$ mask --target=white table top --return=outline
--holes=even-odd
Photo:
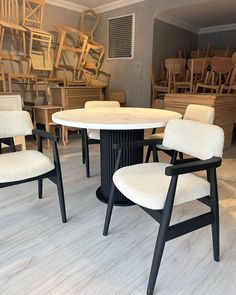
[[[113,130],[128,130],[143,129],[159,127],[164,127],[170,119],[175,119],[183,117],[180,113],[165,110],[145,108],[128,108],[130,107],[112,108],[106,107],[104,108],[98,108],[76,109],[57,112],[52,115],[52,119],[55,123],[71,127],[84,128],[94,129]]]

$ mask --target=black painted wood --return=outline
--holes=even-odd
[[[97,191],[97,195],[98,199],[106,203],[108,202],[109,195],[112,184],[112,177],[115,171],[116,160],[118,151],[113,148],[113,144],[125,142],[130,142],[139,140],[143,140],[144,136],[144,130],[100,130],[101,150],[101,187]],[[144,162],[143,161],[143,146],[128,148],[122,151],[121,163],[120,165],[121,167]],[[118,205],[122,206],[133,205],[133,203],[129,200],[115,188],[115,200],[114,205]]]

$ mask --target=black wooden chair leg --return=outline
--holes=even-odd
[[[16,152],[15,143],[14,144],[14,139],[12,137],[9,139],[11,150],[11,152]]]
[[[38,182],[38,198],[41,199],[42,199],[43,187],[43,179],[39,179]]]
[[[82,163],[85,164],[85,144],[84,139],[85,133],[83,129],[82,130]]]
[[[152,146],[148,146],[147,153],[146,154],[145,163],[148,163],[149,162],[152,150]]]
[[[153,157],[153,161],[155,162],[159,162],[158,152],[157,151],[157,147],[153,145],[152,147]]]
[[[147,293],[148,295],[152,295],[154,290],[158,273],[164,249],[165,243],[167,239],[168,230],[170,222],[172,212],[173,208],[174,198],[176,187],[177,181],[177,177],[172,177],[172,178],[168,193],[165,206],[163,210],[163,213],[158,234],[155,248],[154,253],[149,280],[148,284]]]
[[[219,231],[219,206],[217,186],[216,173],[215,168],[212,172],[212,169],[209,174],[210,174],[211,184],[211,207],[214,218],[214,220],[212,224],[212,234],[213,246],[213,250],[214,260],[218,262],[219,262],[220,258]]]
[[[103,234],[105,236],[107,236],[109,228],[111,216],[112,214],[113,206],[115,199],[115,186],[116,185],[112,184],[111,191],[110,191],[108,203],[107,208],[106,214],[104,227]]]
[[[64,192],[62,180],[61,173],[59,172],[57,172],[57,185],[58,195],[60,207],[62,222],[65,223],[67,222],[66,214],[65,203],[64,196]]]
[[[86,171],[86,175],[89,179],[90,175],[90,164],[89,153],[88,138],[86,130],[84,132],[84,151],[85,157]]]

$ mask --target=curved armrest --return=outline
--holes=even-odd
[[[48,132],[46,132],[43,130],[38,129],[34,129],[33,128],[32,133],[41,137],[42,138],[44,138],[50,140],[54,142],[58,142],[58,138],[57,136],[52,134]]]
[[[221,165],[222,159],[219,157],[213,157],[207,160],[200,160],[186,163],[182,164],[179,164],[167,167],[165,170],[165,174],[168,176],[173,176],[178,175],[195,172],[199,171],[206,170],[219,167]]]

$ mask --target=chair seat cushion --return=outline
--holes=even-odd
[[[92,139],[100,140],[100,130],[98,129],[88,129],[87,132],[89,138]]]
[[[172,165],[165,163],[147,163],[145,164],[140,164],[124,167],[116,171],[113,176],[114,183],[121,193],[125,195],[128,199],[141,206],[151,209],[163,209],[165,202],[171,178],[171,177],[165,175],[165,168]],[[210,186],[208,181],[194,174],[190,174],[180,175],[178,179],[177,187],[174,204],[176,205],[180,204],[206,196],[210,194]]]
[[[2,154],[0,156],[0,183],[19,181],[22,180],[38,176],[48,172],[54,169],[54,164],[48,157],[41,153],[37,151],[31,150],[26,151],[21,151],[12,153]]]

